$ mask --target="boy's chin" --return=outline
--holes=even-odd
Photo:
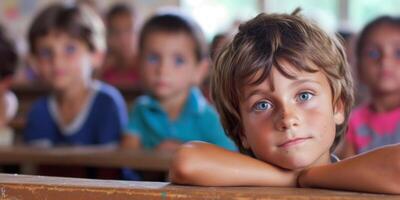
[[[51,82],[51,86],[53,90],[60,91],[64,90],[69,86],[65,83],[60,81],[57,81],[53,82],[55,81]]]
[[[164,88],[166,89],[160,90],[153,90],[152,94],[158,99],[160,100],[169,99],[176,97],[176,96],[180,94],[178,94],[175,92],[171,90]]]
[[[278,166],[280,167],[287,170],[294,171],[300,171],[307,168],[311,166],[311,163],[305,163],[299,164],[301,163],[292,164],[293,163],[289,164],[285,164]]]
[[[316,162],[318,162],[318,159],[315,159],[310,156],[304,157],[299,156],[296,158],[289,158],[276,164],[278,166],[284,169],[294,171],[299,171],[313,166],[317,164]],[[326,164],[328,164],[327,162]]]

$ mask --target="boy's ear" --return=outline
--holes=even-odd
[[[46,66],[40,65],[38,58],[34,55],[30,53],[27,57],[27,61],[28,65],[35,75],[35,76],[40,77],[40,81],[44,83],[47,83],[50,79],[50,69]]]
[[[247,140],[246,136],[244,134],[240,134],[240,138],[242,145],[245,149],[249,149],[250,147]]]
[[[344,114],[345,116],[344,109],[344,104],[343,100],[339,98],[336,102],[334,106],[334,120],[337,125],[339,125],[343,123],[345,119]]]
[[[91,58],[91,63],[93,68],[100,68],[103,64],[103,63],[105,56],[105,52],[103,51],[96,51],[92,53]]]
[[[38,66],[39,66],[36,59],[34,55],[30,54],[29,54],[26,59],[27,59],[27,62],[31,68],[33,72],[37,75],[39,75],[39,71]]]
[[[4,77],[1,81],[0,79],[0,95],[3,95],[5,91],[7,91],[11,86],[13,79],[13,77],[11,76],[6,76],[8,77]]]
[[[199,62],[196,68],[196,72],[194,82],[195,85],[200,85],[204,80],[208,74],[210,63],[209,59],[207,58],[205,58],[200,61]]]

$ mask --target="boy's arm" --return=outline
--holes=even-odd
[[[124,133],[126,134],[123,134],[121,142],[121,147],[125,149],[139,149],[141,148],[140,139],[137,135],[129,133]]]
[[[166,139],[168,140],[165,140],[158,145],[155,149],[157,151],[171,151],[173,152],[177,150],[182,144],[180,141],[170,139]]]
[[[2,96],[0,92],[0,128],[4,127],[7,123],[8,119],[7,120],[6,112],[7,104],[3,95]]]
[[[11,92],[6,90],[2,90],[4,91],[0,91],[0,128],[6,126],[9,121],[15,116],[18,108],[18,101],[14,93]],[[0,87],[1,85],[3,83],[0,83]]]
[[[181,184],[211,186],[285,186],[296,187],[297,173],[284,170],[245,155],[223,149],[214,145],[202,142],[192,142],[181,146],[181,147],[177,152],[173,160],[170,170],[170,175],[172,183]]]
[[[355,149],[354,144],[349,141],[347,140],[348,139],[344,140],[342,148],[340,150],[337,155],[341,158],[346,158],[356,155],[356,153]]]
[[[313,167],[302,172],[299,176],[299,185],[303,187],[313,187],[333,189],[358,191],[362,192],[385,193],[400,194],[400,145],[394,145],[385,147],[363,154],[349,158],[335,164],[316,167]]]

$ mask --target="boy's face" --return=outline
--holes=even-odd
[[[202,69],[204,69],[202,62],[197,61],[195,54],[195,45],[191,37],[187,34],[183,32],[168,32],[159,31],[150,33],[146,38],[141,56],[143,78],[147,87],[152,93],[154,95],[161,100],[179,96],[179,95],[187,93],[188,89],[197,82],[198,78],[202,73]]]
[[[297,170],[305,168],[314,165],[330,163],[330,154],[329,150],[333,143],[335,136],[335,125],[343,123],[344,117],[343,110],[335,110],[332,104],[332,97],[330,85],[325,75],[321,72],[311,73],[302,71],[298,71],[287,62],[282,61],[281,65],[297,78],[291,79],[283,76],[274,66],[268,78],[258,85],[248,85],[243,88],[243,98],[240,102],[240,111],[243,122],[244,133],[242,137],[243,146],[250,148],[258,159],[286,169]]]
[[[132,59],[132,57],[136,52],[136,40],[137,36],[136,32],[134,28],[134,19],[131,15],[127,14],[122,14],[114,16],[109,22],[108,46],[115,52],[127,59]]]
[[[36,68],[37,68],[41,76],[56,90],[62,90],[80,83],[90,78],[91,74],[91,64],[92,54],[84,43],[77,39],[75,39],[66,34],[52,31],[47,35],[39,38],[36,46],[37,52],[34,56]]]
[[[378,95],[388,93],[396,93],[400,92],[400,28],[391,26],[386,24],[382,24],[373,29],[369,34],[366,45],[361,53],[360,65],[361,69],[361,76],[364,82],[369,86],[373,93]]]

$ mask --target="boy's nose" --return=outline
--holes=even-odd
[[[54,67],[58,67],[66,61],[62,59],[60,55],[55,54],[53,55],[52,55],[50,59],[49,59],[51,63],[52,66]]]
[[[280,131],[285,131],[290,129],[297,128],[299,125],[299,119],[295,111],[286,109],[287,110],[282,110],[282,111],[276,123],[276,128]]]
[[[166,61],[162,61],[160,64],[159,68],[158,66],[158,71],[160,75],[166,75],[168,72],[168,63]]]

